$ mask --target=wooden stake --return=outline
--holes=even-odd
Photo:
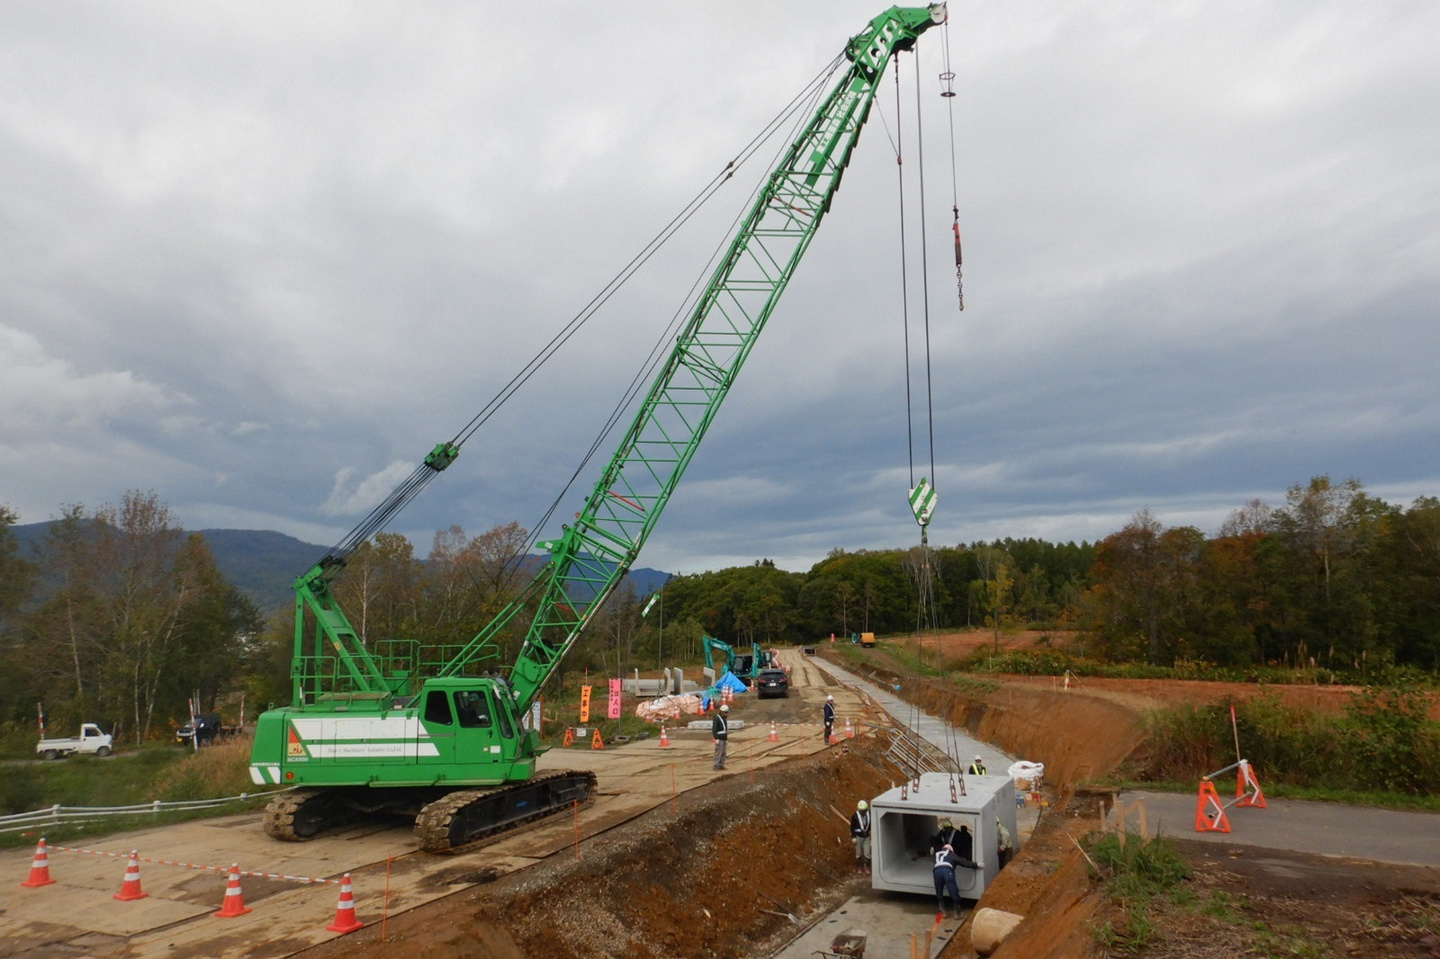
[[[384,904],[382,912],[381,942],[387,941],[388,914],[388,910],[390,903],[391,891],[391,869],[394,857],[393,856],[387,856],[386,882],[385,887]]]

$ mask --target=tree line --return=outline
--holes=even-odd
[[[1100,543],[1052,543],[1030,537],[925,549],[834,550],[805,573],[784,571],[770,561],[671,578],[656,597],[639,595],[627,580],[606,602],[562,669],[610,675],[698,660],[705,633],[737,646],[808,642],[860,632],[894,635],[936,630],[1033,628],[1077,631],[1085,654],[1102,660],[1170,665],[1182,660],[1227,666],[1274,663],[1324,668],[1359,677],[1398,664],[1440,670],[1440,501],[1426,496],[1404,510],[1371,497],[1355,479],[1337,484],[1322,476],[1290,489],[1283,507],[1254,502],[1234,511],[1213,537],[1189,526],[1167,527],[1146,510]],[[214,709],[221,696],[243,691],[254,708],[289,701],[294,609],[277,610],[268,618],[220,574],[202,535],[185,532],[154,493],[129,492],[118,506],[65,508],[34,556],[20,556],[12,530],[15,514],[0,506],[0,665],[10,681],[0,685],[0,719],[13,727],[32,722],[41,701],[55,731],[97,719],[135,741],[166,734],[198,690],[202,708]],[[436,533],[424,559],[401,534],[381,533],[354,553],[333,590],[367,647],[400,640],[458,648],[513,599],[536,572],[536,558],[524,554],[528,531],[512,522],[472,537],[457,525]],[[499,669],[513,662],[525,624],[518,619],[492,665]]]
[[[0,686],[0,717],[34,727],[42,710],[51,735],[74,735],[81,722],[101,720],[117,737],[138,742],[169,730],[172,719],[188,714],[188,702],[197,689],[213,691],[241,686],[254,658],[260,618],[254,604],[219,573],[204,537],[181,530],[169,508],[152,493],[130,492],[116,505],[89,512],[82,506],[68,506],[50,526],[36,558],[20,556],[12,530],[16,516],[0,506],[0,666],[8,680]]]
[[[1231,513],[1216,536],[1207,537],[1192,526],[1165,527],[1147,510],[1098,545],[1095,564],[1075,618],[1094,655],[1116,661],[1138,660],[1164,666],[1184,657],[1222,665],[1275,663],[1329,669],[1364,679],[1369,672],[1398,665],[1440,670],[1440,499],[1422,496],[1405,510],[1370,496],[1356,479],[1335,483],[1321,475],[1289,489],[1284,506],[1272,507],[1257,500]]]

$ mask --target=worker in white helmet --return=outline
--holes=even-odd
[[[978,775],[982,776],[988,774],[982,758],[978,753],[966,771],[968,775]]]
[[[832,733],[835,720],[835,707],[833,695],[828,695],[823,710],[824,732],[824,740],[827,745],[831,743],[832,739]]]
[[[868,803],[861,799],[850,819],[850,828],[855,850],[857,873],[871,874],[871,816]]]
[[[725,770],[725,765],[728,741],[728,719],[729,705],[722,705],[712,718],[712,738],[715,744],[715,751],[713,769],[718,770]]]

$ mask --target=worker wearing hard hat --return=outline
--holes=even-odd
[[[835,708],[833,695],[828,695],[823,710],[824,734],[824,740],[827,745],[831,743],[832,739],[832,733],[835,720]]]
[[[855,850],[857,872],[867,874],[871,873],[871,816],[868,803],[861,799],[850,819],[850,828]]]
[[[715,751],[713,769],[718,770],[725,770],[725,765],[728,741],[728,719],[729,705],[721,705],[712,720],[712,735],[715,745]]]
[[[1014,853],[1013,840],[1009,831],[1003,823],[997,818],[996,822],[997,838],[998,864],[1001,869],[1013,858]]]
[[[988,774],[982,758],[978,753],[966,771],[968,775],[978,775],[982,776]]]

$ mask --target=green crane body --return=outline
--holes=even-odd
[[[556,539],[539,543],[550,559],[530,585],[467,644],[451,650],[426,649],[402,640],[368,649],[331,594],[330,584],[363,536],[333,551],[297,580],[292,706],[265,711],[258,720],[250,773],[256,784],[304,786],[270,803],[265,829],[279,839],[304,839],[364,812],[379,810],[415,816],[422,847],[443,850],[588,798],[595,782],[589,772],[536,777],[536,760],[545,747],[519,722],[591,619],[633,564],[829,208],[891,56],[946,17],[943,3],[923,8],[890,8],[849,41],[845,53],[851,63],[769,177],[709,282],[618,448],[575,520]],[[380,512],[387,518],[458,456],[458,445],[441,442]],[[500,659],[499,636],[528,618],[529,626],[507,678],[479,674]]]

